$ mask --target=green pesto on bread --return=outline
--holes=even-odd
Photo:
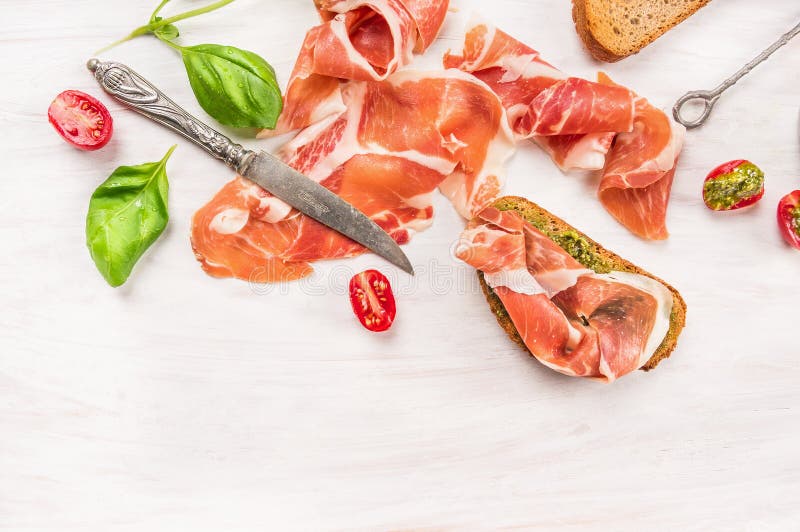
[[[677,344],[677,339],[685,324],[686,314],[686,304],[677,290],[657,277],[645,271],[614,253],[609,251],[559,218],[527,199],[513,196],[504,196],[495,201],[493,206],[501,211],[514,210],[524,219],[556,243],[580,263],[598,273],[608,273],[612,271],[619,271],[640,274],[651,278],[663,284],[672,293],[673,303],[670,319],[670,326],[665,338],[649,360],[641,369],[647,371],[656,367],[660,361],[670,356]],[[527,349],[523,341],[500,299],[484,281],[483,274],[479,270],[478,278],[489,305],[499,324],[513,341]]]

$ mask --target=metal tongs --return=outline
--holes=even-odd
[[[722,93],[733,85],[754,68],[765,60],[778,49],[786,44],[800,32],[800,22],[795,27],[783,35],[774,43],[733,75],[712,90],[697,90],[688,92],[678,99],[673,108],[674,119],[689,129],[696,128],[705,122]],[[700,100],[704,106],[702,114],[693,120],[689,120],[680,115],[685,104],[694,100]]]

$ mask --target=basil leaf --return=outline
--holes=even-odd
[[[147,249],[162,233],[168,223],[168,182],[165,168],[166,163],[176,146],[172,146],[161,161],[132,166],[119,166],[107,180],[96,189],[90,200],[86,223],[86,237],[91,256],[100,272],[109,284],[114,287],[122,285],[128,278],[135,264]]]
[[[180,35],[177,27],[173,24],[168,24],[155,29],[153,32],[155,36],[162,40],[168,41],[172,41]],[[150,22],[159,22],[164,19],[159,16],[155,16]]]
[[[182,56],[193,91],[202,108],[211,116],[222,124],[235,127],[245,127],[274,128],[278,117],[282,109],[282,98],[273,68],[263,59],[255,53],[228,46],[208,44],[181,48]]]

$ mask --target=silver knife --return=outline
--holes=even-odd
[[[324,187],[264,151],[254,152],[245,148],[192,116],[157,89],[154,85],[125,65],[114,62],[102,62],[97,59],[89,59],[87,66],[103,89],[112,96],[136,111],[182,135],[202,147],[214,157],[221,160],[240,175],[248,179],[303,213],[355,241],[412,275],[413,267],[401,248],[384,230],[355,207]]]

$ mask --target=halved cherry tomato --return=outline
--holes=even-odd
[[[67,142],[80,149],[89,151],[98,149],[106,145],[112,136],[113,128],[113,121],[106,107],[94,97],[77,90],[68,90],[59,94],[52,102],[48,110],[48,119],[55,129]]]
[[[800,190],[795,190],[782,198],[778,204],[777,215],[778,223],[782,236],[788,244],[800,250]]]
[[[392,324],[396,314],[396,306],[392,290],[388,280],[383,274],[376,270],[371,269],[357,274],[351,278],[349,286],[351,304],[355,314],[363,326],[369,330],[377,332],[387,330]]]
[[[764,196],[764,173],[754,164],[746,160],[733,160],[718,166],[709,173],[704,182],[703,189],[703,199],[707,207],[713,210],[734,210],[754,204]]]

